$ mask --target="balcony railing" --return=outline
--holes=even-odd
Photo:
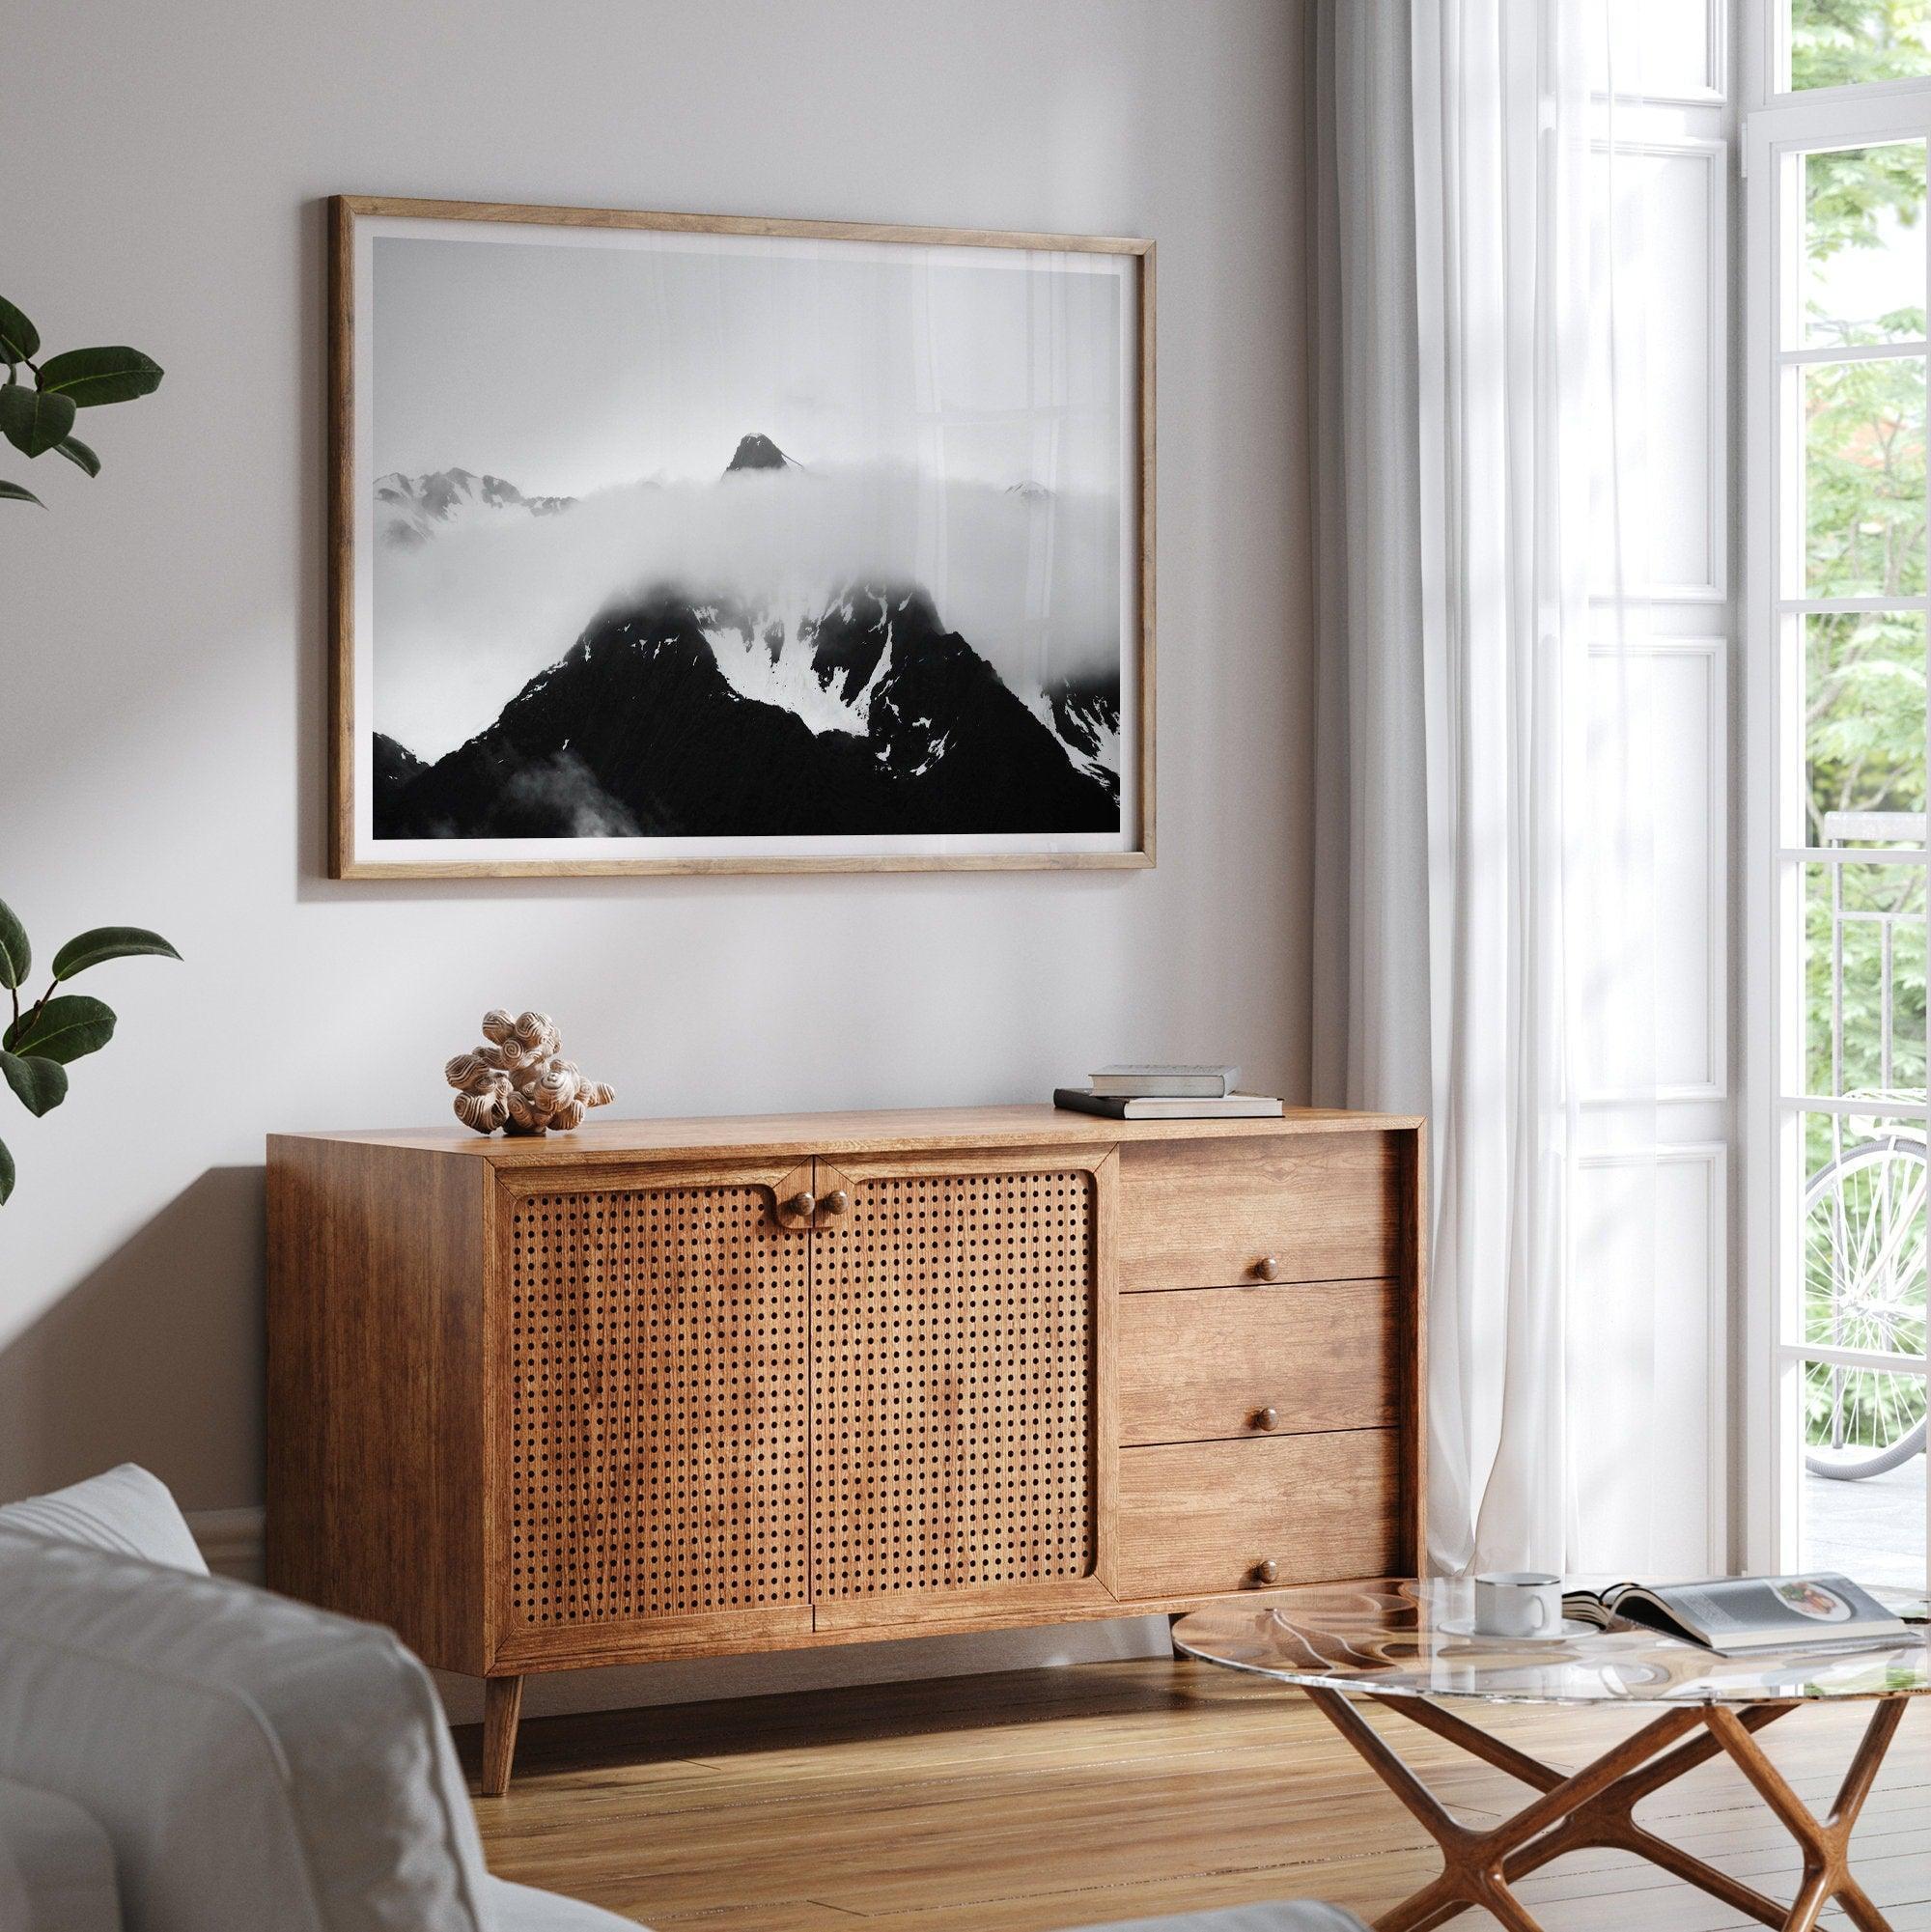
[[[1805,1143],[1805,1250],[1801,1343],[1805,1354],[1806,1464],[1813,1475],[1858,1480],[1884,1474],[1923,1452],[1926,1439],[1925,1363],[1927,1146],[1924,813],[1832,812],[1823,819],[1828,888],[1821,905],[1812,898],[1808,1028],[1809,1085],[1816,1089],[1826,1067],[1832,1110],[1812,1112]],[[1820,1009],[1814,974],[1819,942],[1828,947],[1828,997]]]

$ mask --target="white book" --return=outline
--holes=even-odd
[[[1097,1093],[1087,1088],[1057,1088],[1053,1104],[1062,1109],[1081,1111],[1114,1119],[1134,1120],[1164,1120],[1282,1117],[1285,1109],[1280,1098],[1240,1093],[1217,1097],[1127,1096]]]
[[[1699,1643],[1723,1656],[1741,1656],[1775,1649],[1848,1649],[1899,1644],[1914,1640],[1908,1625],[1850,1580],[1834,1573],[1804,1576],[1721,1578],[1666,1585],[1624,1583],[1606,1590],[1578,1590],[1564,1595],[1565,1614],[1602,1627],[1633,1622]]]
[[[1222,1098],[1234,1093],[1239,1069],[1230,1065],[1142,1064],[1123,1063],[1098,1069],[1089,1076],[1092,1092],[1101,1096]]]

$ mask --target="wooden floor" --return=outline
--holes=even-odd
[[[1285,1689],[1195,1663],[1133,1662],[525,1722],[511,1795],[477,1802],[489,1862],[500,1876],[571,1893],[655,1927],[704,1931],[1037,1932],[1183,1909],[1297,1896],[1325,1896],[1369,1917],[1434,1875],[1434,1850],[1405,1811],[1301,1697]],[[1710,1932],[1749,1922],[1626,1854],[1579,1854],[1522,1883],[1521,1895],[1552,1932]],[[1931,1698],[1910,1712],[1859,1828],[1860,1876],[1899,1932],[1931,1932]],[[1787,1836],[1721,1759],[1666,1788],[1638,1814],[1685,1846],[1783,1897],[1794,1890],[1798,1863]],[[1815,1807],[1826,1807],[1862,1724],[1853,1708],[1798,1711],[1764,1736],[1771,1753]],[[1589,1711],[1461,1706],[1468,1716],[1553,1763],[1573,1768],[1636,1726],[1634,1720]],[[1375,1722],[1470,1821],[1518,1809],[1527,1791],[1416,1729],[1374,1711]],[[473,1775],[477,1739],[462,1737]],[[1495,1923],[1471,1912],[1457,1926]]]

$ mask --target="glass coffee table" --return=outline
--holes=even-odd
[[[1444,1862],[1439,1878],[1375,1920],[1376,1932],[1422,1932],[1478,1905],[1514,1932],[1540,1932],[1510,1884],[1568,1852],[1600,1845],[1634,1852],[1767,1925],[1807,1932],[1833,1897],[1861,1932],[1890,1931],[1850,1869],[1850,1834],[1910,1698],[1931,1692],[1931,1635],[1920,1628],[1905,1647],[1827,1654],[1786,1651],[1737,1660],[1631,1626],[1602,1631],[1568,1625],[1559,1638],[1515,1640],[1470,1635],[1471,1586],[1464,1581],[1385,1580],[1377,1583],[1316,1585],[1275,1593],[1265,1604],[1222,1606],[1183,1616],[1172,1632],[1179,1650],[1207,1662],[1272,1677],[1301,1689],[1437,1840]],[[1795,1901],[1787,1906],[1658,1837],[1633,1818],[1635,1805],[1720,1752],[1727,1754],[1802,1848],[1805,1874]],[[1528,1784],[1541,1795],[1494,1830],[1476,1831],[1456,1821],[1349,1700],[1365,1696]],[[1502,1703],[1622,1705],[1655,1710],[1647,1723],[1580,1771],[1567,1775],[1487,1734],[1446,1706],[1467,1699]],[[1868,1701],[1872,1716],[1828,1816],[1816,1818],[1756,1743],[1754,1734],[1806,1702]]]

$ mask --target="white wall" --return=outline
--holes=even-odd
[[[1260,1083],[1304,1086],[1311,682],[1303,464],[1299,0],[11,0],[0,87],[8,240],[1,287],[57,346],[131,341],[168,369],[159,395],[85,424],[106,465],[96,483],[47,457],[31,469],[49,512],[8,506],[0,525],[0,887],[47,955],[74,929],[106,921],[153,924],[178,942],[186,964],[118,963],[89,984],[122,1013],[122,1034],[44,1122],[0,1104],[21,1180],[0,1221],[0,1497],[61,1482],[126,1456],[155,1468],[192,1509],[241,1509],[261,1496],[262,1136],[269,1130],[426,1123],[447,1111],[438,1069],[490,1004],[544,1006],[632,1114],[960,1103],[1041,1095],[1055,1080],[1122,1054],[1238,1057]],[[323,196],[341,191],[1152,235],[1160,244],[1160,866],[1151,874],[347,885],[320,878],[324,770]]]

